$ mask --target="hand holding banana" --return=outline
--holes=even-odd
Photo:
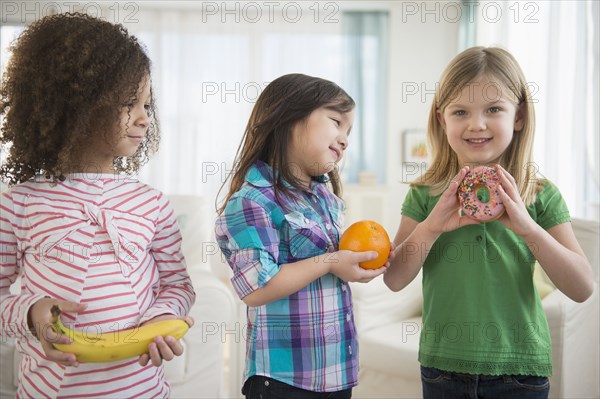
[[[29,310],[28,315],[28,326],[38,339],[46,357],[50,360],[66,366],[76,367],[79,363],[74,354],[63,352],[54,348],[53,343],[64,344],[71,342],[67,336],[57,334],[53,329],[48,317],[50,310],[53,305],[58,304],[64,311],[69,312],[77,313],[85,311],[88,305],[47,297],[39,300],[33,304]]]
[[[126,330],[114,331],[98,334],[73,330],[64,326],[60,318],[61,309],[57,304],[51,308],[52,320],[51,318],[52,328],[56,334],[68,337],[72,343],[66,343],[59,341],[52,343],[53,347],[63,352],[74,354],[79,362],[110,362],[129,358],[142,356],[140,364],[145,365],[150,359],[156,367],[162,362],[162,358],[170,361],[174,355],[180,355],[182,351],[181,345],[176,341],[188,331],[190,326],[184,320],[170,318],[149,323],[142,326]],[[165,337],[172,337],[169,342]],[[150,346],[153,342],[156,345]]]
[[[153,340],[155,341],[148,346],[148,353],[145,353],[140,356],[138,362],[141,366],[145,366],[149,362],[150,362],[157,367],[161,365],[163,360],[170,361],[176,356],[182,355],[184,351],[183,345],[181,341],[171,336],[164,337],[162,336],[158,336]],[[177,317],[170,315],[162,315],[153,318],[145,322],[142,326],[146,326],[149,324],[165,320],[171,320]],[[188,324],[190,328],[194,326],[194,321],[191,317],[187,316],[182,319]]]

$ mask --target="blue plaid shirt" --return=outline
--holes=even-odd
[[[262,306],[248,308],[247,348],[244,380],[254,375],[267,376],[299,388],[320,392],[329,392],[347,389],[357,385],[358,361],[358,349],[350,288],[348,284],[332,274],[326,274],[292,295]],[[216,237],[219,245],[233,271],[232,284],[241,298],[266,285],[280,269],[280,265],[295,262],[337,250],[340,231],[343,224],[343,202],[329,190],[324,183],[315,182],[309,193],[294,191],[303,199],[300,202],[280,194],[283,207],[275,200],[272,168],[260,160],[251,167],[241,189],[230,198],[223,213],[216,221]]]

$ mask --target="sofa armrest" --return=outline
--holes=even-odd
[[[17,351],[15,345],[15,339],[2,336],[2,340],[0,344],[0,398],[14,398],[16,394],[17,382],[17,376],[18,364],[15,364],[15,359]]]
[[[600,389],[598,379],[598,373],[600,372],[598,339],[600,328],[599,322],[600,314],[598,284],[594,282],[594,292],[590,298],[583,303],[576,303],[557,290],[546,296],[542,302],[547,317],[552,340],[553,374],[550,380],[550,397],[567,398],[600,397]]]
[[[184,347],[184,355],[164,364],[166,377],[172,388],[171,396],[175,398],[191,397],[200,398],[213,398],[224,397],[225,377],[224,371],[226,347],[225,342],[226,324],[237,319],[237,306],[233,295],[226,285],[210,271],[200,267],[188,266],[188,270],[196,293],[196,301],[189,314],[194,320],[195,324],[182,339]]]

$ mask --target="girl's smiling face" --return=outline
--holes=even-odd
[[[456,152],[460,165],[487,165],[499,162],[504,152],[510,144],[514,133],[520,131],[523,127],[524,121],[520,109],[512,98],[512,93],[506,88],[485,76],[475,81],[467,84],[445,108],[437,111],[437,117],[445,132],[450,146]]]
[[[344,152],[348,145],[348,136],[352,126],[354,115],[353,111],[343,113],[327,107],[320,107],[312,112],[307,119],[296,124],[293,129],[290,143],[288,147],[288,157],[290,169],[296,178],[305,186],[310,187],[311,178],[330,172],[342,158]]]
[[[151,101],[151,88],[150,79],[147,75],[140,84],[135,97],[132,103],[122,108],[119,121],[115,130],[114,136],[109,143],[103,136],[99,135],[94,146],[91,154],[87,154],[83,158],[86,164],[105,173],[114,173],[113,161],[117,157],[130,157],[134,155],[145,138],[150,122],[148,107]]]
[[[141,82],[133,102],[128,106],[123,108],[119,127],[119,136],[115,151],[115,156],[133,156],[144,139],[150,122],[148,106],[150,106],[151,98],[151,88],[150,79],[147,75]]]

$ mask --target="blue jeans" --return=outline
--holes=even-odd
[[[421,366],[421,376],[424,399],[441,399],[462,398],[475,399],[479,398],[486,399],[498,399],[502,398],[521,399],[547,399],[549,392],[549,381],[547,377],[513,375],[495,376],[460,374]]]
[[[314,392],[295,387],[267,377],[255,375],[249,378],[245,383],[243,387],[242,392],[247,399],[350,399],[352,395],[352,389],[334,392]]]

